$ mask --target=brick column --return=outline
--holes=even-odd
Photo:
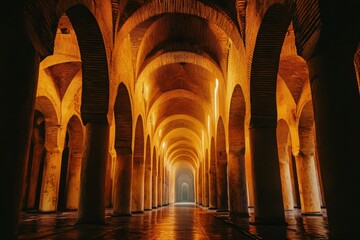
[[[78,214],[78,223],[103,223],[105,220],[105,179],[106,167],[108,159],[109,146],[109,125],[105,122],[90,122],[86,124],[85,154],[82,161],[81,172],[80,195]]]
[[[255,215],[255,224],[285,224],[285,220],[283,203],[278,156],[276,134],[276,126],[270,126],[261,126],[253,125],[250,129],[250,138],[253,176],[254,192],[254,199],[255,207],[254,211]],[[260,123],[263,121],[254,121]]]

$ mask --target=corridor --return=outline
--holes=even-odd
[[[248,223],[248,218],[232,217],[226,212],[220,212],[190,203],[178,203],[156,209],[139,214],[134,214],[130,217],[111,217],[112,211],[107,209],[105,225],[76,224],[77,218],[77,212],[63,212],[42,214],[36,213],[22,213],[18,239],[134,239],[175,240],[179,239],[190,240],[194,239],[198,240],[203,239],[262,239],[328,239],[328,232],[327,228],[326,213],[322,216],[302,216],[297,210],[286,213],[287,226],[256,226]],[[249,215],[253,216],[252,210]]]

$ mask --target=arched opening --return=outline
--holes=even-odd
[[[158,163],[157,154],[155,146],[153,147],[152,164],[152,208],[157,208],[158,206],[158,193],[157,195],[158,189]]]
[[[133,164],[132,189],[132,198],[131,211],[134,213],[139,213],[143,212],[144,208],[144,176],[145,170],[144,147],[144,141],[143,120],[140,114],[137,119],[135,131],[134,144]]]
[[[78,208],[80,191],[80,180],[81,166],[83,155],[83,143],[84,135],[83,126],[81,120],[78,116],[74,115],[70,118],[68,123],[67,130],[67,139],[68,137],[67,146],[68,150],[67,151],[68,159],[66,185],[66,189],[65,194],[66,198],[65,207],[68,210],[74,210]]]
[[[291,145],[291,141],[289,129],[288,125],[285,120],[282,119],[278,121],[277,128],[277,137],[278,153],[280,169],[281,184],[282,188],[282,193],[284,206],[284,210],[293,210],[294,206],[294,199],[296,199],[295,191],[293,187],[294,185],[293,177],[294,175],[292,171]]]
[[[234,90],[232,96],[230,104],[229,123],[229,159],[228,163],[229,185],[229,195],[230,205],[229,209],[232,214],[248,215],[248,204],[247,189],[245,165],[245,138],[244,125],[246,108],[243,93],[240,85],[236,85]]]
[[[217,130],[216,134],[217,138],[216,143],[216,165],[217,199],[217,205],[218,211],[228,211],[228,163],[226,147],[226,142],[225,131],[223,121],[220,116],[217,126]]]
[[[114,168],[113,199],[113,215],[128,215],[132,212],[130,208],[131,202],[131,189],[133,165],[132,162],[132,108],[128,90],[122,82],[118,87],[118,89],[114,107],[115,129],[115,140],[114,145],[116,152],[116,159]]]
[[[150,136],[148,135],[146,142],[145,163],[144,190],[144,210],[151,210],[152,206],[152,168],[150,144]]]
[[[60,180],[59,186],[58,201],[57,209],[58,211],[62,211],[66,210],[66,193],[68,173],[69,155],[69,135],[67,131],[65,138],[64,144],[64,148],[62,154],[61,161]]]
[[[178,163],[174,165],[175,179],[174,178],[175,184],[175,202],[194,202],[195,200],[195,190],[194,185],[195,181],[194,176],[194,172],[193,168],[189,165],[187,164],[183,164],[179,161]]]
[[[184,182],[183,184],[182,182],[181,189],[181,198],[180,202],[188,202],[190,201],[190,197],[189,194],[190,196],[189,190],[190,192],[189,185],[189,184]]]
[[[213,137],[211,139],[210,157],[209,176],[209,209],[216,209],[217,207],[217,184],[216,169],[216,165],[215,146],[215,141]]]

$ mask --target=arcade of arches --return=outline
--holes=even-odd
[[[30,0],[11,3],[0,19],[2,28],[0,65],[2,82],[7,82],[1,93],[1,201],[1,233],[6,239],[16,238],[22,211],[35,210],[41,212],[77,210],[77,223],[102,224],[105,219],[105,209],[110,209],[113,216],[125,216],[167,206],[176,202],[193,202],[204,207],[244,217],[249,217],[249,209],[253,209],[254,224],[287,224],[283,212],[300,208],[301,214],[321,217],[326,209],[330,238],[349,239],[360,222],[360,193],[354,186],[360,182],[360,166],[358,154],[360,130],[360,55],[359,4],[354,0],[343,6],[344,17],[331,2],[314,0],[287,1],[205,0],[162,1],[114,0],[73,1],[57,0],[36,1]]]

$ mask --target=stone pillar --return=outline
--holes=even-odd
[[[40,166],[43,156],[45,148],[44,147],[44,139],[41,139],[35,138],[34,141],[33,153],[32,158],[32,164],[31,166],[27,165],[31,168],[29,179],[29,183],[28,187],[27,196],[26,208],[29,209],[34,209],[35,207],[36,195],[37,191],[37,187],[39,176],[42,172],[40,174]],[[38,131],[39,130],[34,128],[33,132],[34,131]]]
[[[173,175],[174,171],[173,170],[169,176],[169,187],[170,193],[169,191],[170,196],[169,200],[170,204],[175,202],[175,188],[176,190],[175,184],[174,173]]]
[[[321,209],[319,197],[318,184],[316,174],[316,170],[314,160],[314,154],[307,154],[300,152],[296,157],[296,163],[297,175],[299,187],[301,206],[301,210],[302,214],[307,215],[321,215]]]
[[[228,168],[229,180],[229,186],[230,214],[244,216],[249,216],[248,207],[247,189],[246,184],[245,161],[245,148],[242,148],[239,152],[229,151],[229,164]]]
[[[331,238],[351,239],[354,229],[357,229],[360,210],[360,197],[359,190],[353,187],[360,182],[360,161],[357,160],[359,155],[360,117],[360,98],[354,66],[354,54],[359,41],[358,38],[355,42],[348,41],[346,34],[337,34],[331,35],[327,35],[322,39],[328,39],[331,43],[328,42],[322,45],[317,54],[308,60],[316,129],[316,135],[321,172],[326,204],[330,235]],[[343,208],[347,206],[351,207],[351,211]],[[337,36],[342,39],[332,39]],[[346,27],[349,23],[343,23]]]
[[[0,119],[0,130],[3,141],[0,146],[0,187],[1,191],[0,206],[1,211],[0,218],[0,230],[2,239],[16,239],[21,208],[22,194],[29,150],[33,121],[35,100],[37,87],[39,64],[40,60],[27,34],[27,21],[23,14],[23,1],[15,1],[8,4],[0,20],[0,24],[5,34],[1,37],[0,44],[0,63],[1,81],[4,85],[1,89],[0,100],[0,104],[2,111],[2,116]]]
[[[317,145],[328,218],[330,239],[353,239],[353,230],[358,228],[360,208],[360,199],[359,188],[354,187],[360,182],[359,140],[360,132],[360,97],[354,62],[354,56],[360,40],[360,36],[358,31],[359,21],[357,14],[359,7],[359,2],[355,1],[350,4],[345,4],[341,11],[332,4],[327,2],[321,5],[322,26],[317,47],[311,56],[306,58],[308,64],[316,130]],[[333,17],[340,13],[339,18]],[[345,209],[348,205],[352,210]]]
[[[279,159],[280,167],[280,175],[281,179],[282,193],[284,208],[284,210],[293,210],[294,208],[293,199],[292,182],[289,163],[289,156],[288,147],[286,146],[280,146],[278,150]]]
[[[142,213],[144,210],[144,178],[145,170],[144,157],[143,155],[137,156],[134,155],[133,162],[133,169],[132,194],[132,198],[131,211],[134,213]]]
[[[202,185],[202,165],[201,162],[198,170],[198,174],[197,178],[198,182],[197,188],[198,194],[198,198],[197,200],[198,204],[202,205],[202,188],[203,190]]]
[[[116,153],[114,149],[112,147],[109,151],[107,165],[106,170],[105,189],[105,206],[106,208],[110,208],[112,206],[113,192],[113,165],[116,160]]]
[[[144,189],[144,210],[151,210],[152,208],[152,169],[151,164],[149,164],[145,166],[145,170]]]
[[[227,168],[227,162],[217,162],[216,173],[216,178],[217,198],[217,211],[228,211],[228,195]]]
[[[114,177],[113,212],[113,216],[131,216],[131,202],[132,188],[131,190],[132,182],[133,165],[132,156],[132,152],[131,148],[115,148],[116,152],[117,156],[116,156]]]
[[[46,212],[53,212],[57,210],[59,189],[61,168],[62,160],[62,150],[61,150],[55,146],[48,147],[46,142],[45,148],[46,149],[42,183],[40,199],[39,207],[39,211]],[[48,132],[56,131],[52,133],[57,135],[57,132],[61,129],[56,126],[51,127],[47,127],[46,130]]]
[[[70,210],[74,210],[78,209],[79,198],[80,190],[80,183],[81,163],[83,156],[83,154],[76,154],[70,153],[69,166],[68,170],[68,174],[67,187],[68,185],[66,196],[66,209]]]
[[[254,199],[255,207],[254,211],[255,215],[255,224],[285,224],[285,220],[283,203],[278,156],[276,134],[276,121],[274,121],[274,126],[253,126],[250,128],[251,160],[252,165],[254,190]],[[256,121],[263,122],[258,120]]]
[[[156,167],[156,163],[152,165],[154,166],[152,173],[152,207],[153,209],[158,207],[158,171]],[[156,162],[156,159],[154,159],[152,160]]]
[[[216,175],[216,165],[212,165],[210,166],[209,177],[209,209],[216,209],[217,207],[217,196]]]
[[[204,163],[203,182],[203,206],[208,207],[209,205],[209,190],[208,169],[207,162]]]
[[[78,219],[78,223],[103,223],[105,219],[105,181],[106,167],[108,159],[109,141],[109,127],[108,123],[92,122],[86,123],[85,153],[82,161],[81,170],[80,195],[79,198]]]
[[[161,159],[159,159],[160,163],[158,164],[159,168],[158,173],[158,207],[164,206],[163,205],[163,164]]]

